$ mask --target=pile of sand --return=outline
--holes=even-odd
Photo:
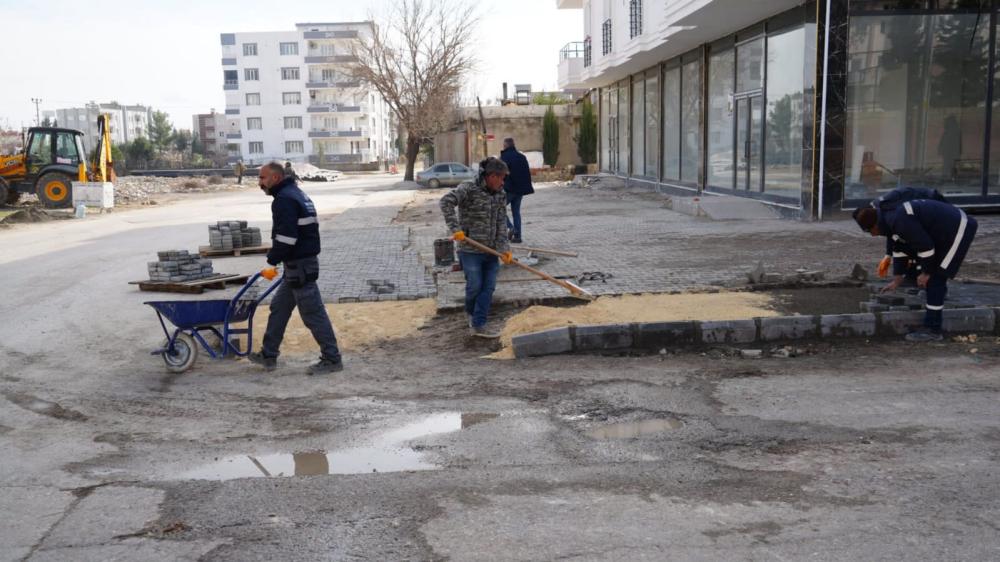
[[[488,357],[499,359],[513,359],[511,341],[514,336],[563,326],[643,322],[682,321],[687,320],[730,320],[774,316],[779,314],[771,308],[773,300],[771,296],[759,293],[738,292],[718,293],[629,295],[613,297],[601,297],[585,306],[568,308],[562,307],[534,306],[508,319],[501,333],[502,350]]]
[[[436,314],[436,306],[433,298],[413,301],[394,301],[327,305],[327,310],[335,329],[339,348],[343,351],[353,351],[383,342],[411,336]],[[304,325],[296,311],[289,322],[281,348],[282,353],[290,355],[318,354],[319,349],[309,330]],[[269,314],[267,306],[260,306],[254,320],[255,348],[259,350]]]

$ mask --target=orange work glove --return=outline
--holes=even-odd
[[[884,278],[888,275],[889,269],[892,263],[892,256],[886,255],[879,263],[877,270],[878,275],[880,278]]]
[[[505,264],[509,264],[513,263],[513,256],[511,251],[507,251],[507,252],[502,253],[500,257],[501,261]]]
[[[278,275],[278,271],[277,267],[269,267],[261,270],[260,273],[261,276],[268,280],[272,280]]]
[[[453,240],[461,242],[462,241],[466,238],[466,237],[465,233],[461,230],[457,230],[452,236]]]

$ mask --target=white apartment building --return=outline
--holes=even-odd
[[[59,127],[79,130],[85,134],[86,147],[90,150],[96,146],[99,134],[97,122],[99,114],[106,113],[111,116],[111,129],[112,143],[120,145],[140,137],[148,138],[148,126],[151,121],[152,109],[146,106],[138,105],[123,105],[116,102],[106,103],[99,103],[91,102],[82,107],[76,108],[56,109],[52,115]]]
[[[374,163],[396,157],[396,126],[390,110],[376,90],[349,77],[347,69],[356,59],[352,53],[352,44],[372,31],[372,22],[348,22],[344,23],[299,23],[294,31],[221,33],[222,62],[227,117],[238,119],[240,130],[227,132],[231,161],[241,158],[246,162],[257,164],[272,160],[306,162],[331,168]]]
[[[936,0],[554,0],[560,9],[583,10],[582,40],[560,50],[559,77],[561,88],[586,90],[599,115],[599,165],[602,171],[625,178],[629,183],[680,194],[730,195],[755,199],[802,219],[819,219],[863,205],[880,194],[901,185],[936,188],[956,204],[967,207],[1000,205],[1000,91],[993,77],[1000,76],[1000,2]]]

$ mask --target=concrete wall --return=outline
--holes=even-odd
[[[513,137],[519,152],[542,151],[543,118],[548,106],[531,105],[527,106],[484,107],[483,112],[488,134],[494,135],[495,139],[487,141],[487,154],[497,156],[503,148],[503,138]],[[482,140],[477,137],[482,129],[477,108],[463,108],[459,113],[459,121],[452,130],[435,136],[435,158],[437,162],[456,161],[472,166],[484,158]],[[577,134],[582,109],[576,103],[552,106],[558,118],[560,137],[557,167],[582,163],[577,153],[577,146],[573,137]],[[468,160],[466,156],[466,142],[468,142]]]

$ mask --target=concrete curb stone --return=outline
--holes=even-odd
[[[697,340],[696,321],[676,321],[674,322],[660,322],[640,323],[634,324],[633,344],[635,348],[657,351],[664,348],[681,344],[692,344]]]
[[[876,333],[880,336],[893,336],[904,335],[914,329],[923,326],[924,312],[920,311],[910,311],[908,312],[881,312],[877,314],[877,320]]]
[[[747,343],[755,341],[758,336],[758,325],[755,319],[747,320],[713,321],[704,321],[697,323],[699,338],[702,343]]]
[[[611,324],[609,325],[594,325],[576,326],[573,335],[573,350],[578,351],[602,351],[628,349],[633,346],[633,335],[632,324]]]
[[[820,337],[855,337],[874,336],[876,332],[877,319],[875,314],[871,313],[824,315],[820,316]]]
[[[995,331],[996,326],[994,309],[986,308],[965,308],[963,309],[947,309],[943,311],[942,324],[942,329],[946,332],[988,332]]]
[[[760,341],[770,341],[800,339],[815,337],[819,334],[819,316],[784,316],[782,317],[768,317],[760,318]]]
[[[550,355],[569,352],[574,350],[573,335],[573,326],[569,326],[537,332],[512,337],[512,346],[516,358],[522,358],[534,356]]]

